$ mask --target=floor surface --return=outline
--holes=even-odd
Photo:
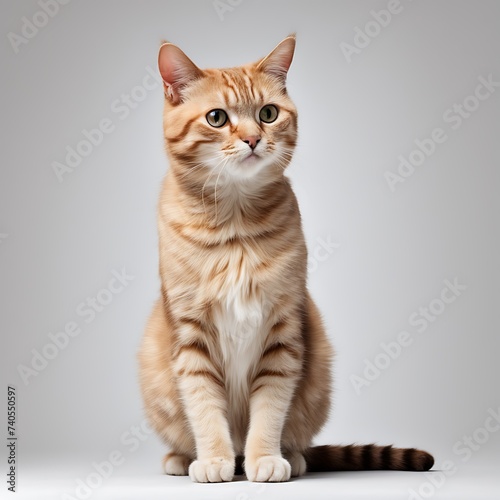
[[[17,494],[14,498],[32,500],[79,500],[83,499],[102,500],[163,500],[172,499],[189,500],[194,499],[211,500],[248,500],[337,499],[341,500],[382,499],[388,500],[397,499],[417,500],[424,499],[477,500],[500,500],[500,471],[493,467],[461,467],[451,472],[436,471],[425,473],[386,471],[323,473],[312,473],[286,483],[272,484],[250,483],[242,476],[237,476],[232,483],[208,484],[193,484],[188,477],[175,477],[163,475],[157,470],[153,471],[129,464],[111,470],[103,468],[99,474],[92,468],[66,460],[62,463],[41,463],[37,468],[32,462],[19,472],[17,480]],[[1,491],[0,498],[10,498]]]

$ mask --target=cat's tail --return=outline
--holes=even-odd
[[[427,452],[413,448],[394,448],[390,446],[380,446],[372,444],[366,445],[349,445],[345,446],[329,445],[311,447],[303,454],[307,464],[307,472],[337,471],[382,470],[427,471],[434,465],[434,457]]]

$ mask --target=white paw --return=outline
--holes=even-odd
[[[266,456],[262,456],[253,461],[245,461],[245,469],[248,480],[256,482],[278,482],[289,481],[291,474],[291,467],[289,462],[280,456],[270,455]]]
[[[193,482],[215,482],[232,481],[235,469],[235,462],[222,457],[214,457],[214,458],[202,460],[197,460],[191,463],[189,467],[189,475]]]
[[[304,475],[306,471],[306,462],[303,455],[300,452],[295,451],[291,452],[285,453],[285,457],[289,462],[291,466],[291,477],[295,477]]]
[[[189,458],[183,455],[179,455],[168,453],[163,462],[165,473],[169,475],[184,476],[188,474],[188,469],[190,461]]]

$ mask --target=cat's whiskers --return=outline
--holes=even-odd
[[[210,162],[214,161],[222,157],[220,153],[217,153],[215,157],[204,159],[203,161],[199,162],[186,162],[187,165],[191,165],[183,174],[178,177],[181,179],[183,179],[193,173],[197,170],[204,167],[208,168],[209,161]]]
[[[216,180],[214,192],[215,208],[215,225],[217,225],[218,210],[217,203],[217,187],[220,176],[222,172],[225,168],[227,165],[230,158],[228,157],[227,157],[225,162],[221,168],[219,172],[218,176]]]
[[[201,192],[201,197],[204,211],[205,215],[208,215],[206,209],[205,201],[204,196],[205,187],[216,171],[217,167],[226,159],[226,157],[221,155],[221,160],[217,163],[215,167],[211,169],[210,175],[208,176],[203,185]],[[216,159],[217,157],[213,158]]]
[[[274,164],[276,167],[281,168],[282,171],[285,171],[293,155],[293,153],[285,150],[285,151],[280,152],[275,161]]]
[[[194,172],[199,170],[205,166],[207,165],[203,162],[201,163],[199,163],[191,167],[185,172],[178,177],[180,178],[178,179],[183,180],[190,175],[192,175]]]

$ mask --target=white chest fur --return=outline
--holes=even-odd
[[[248,419],[249,382],[261,356],[265,332],[267,311],[265,305],[264,297],[255,288],[250,286],[250,275],[243,266],[232,276],[230,272],[226,277],[225,286],[220,290],[218,307],[214,309],[214,319],[219,335],[220,348],[224,365],[225,379],[228,401],[228,415],[236,453],[242,453],[247,429]]]

